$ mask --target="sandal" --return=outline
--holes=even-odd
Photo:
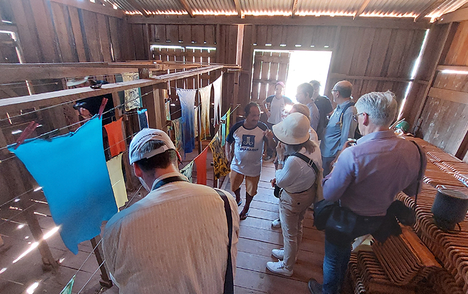
[[[242,211],[239,216],[240,218],[240,220],[244,220],[248,217],[249,213],[248,212],[244,213],[244,211]]]

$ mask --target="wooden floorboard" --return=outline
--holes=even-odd
[[[313,211],[307,211],[304,221],[304,233],[293,275],[289,277],[279,276],[268,271],[265,264],[269,261],[278,261],[271,254],[271,250],[282,247],[283,242],[281,229],[275,229],[271,227],[271,221],[279,217],[278,199],[273,196],[273,190],[269,182],[274,176],[273,163],[264,163],[258,189],[258,193],[253,200],[249,212],[249,217],[241,222],[240,226],[235,284],[235,294],[254,293],[292,293],[296,294],[308,293],[307,281],[312,278],[322,282],[322,265],[324,253],[324,234],[313,227]],[[245,186],[241,186],[241,197],[245,203]],[[229,192],[229,183],[226,188]],[[243,208],[242,204],[239,211]]]

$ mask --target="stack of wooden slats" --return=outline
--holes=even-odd
[[[411,284],[415,285],[424,279],[426,279],[434,273],[442,269],[440,265],[435,259],[431,252],[423,245],[418,237],[406,227],[402,228],[403,233],[398,236],[391,236],[383,243],[375,241],[371,246],[377,258],[381,263],[389,279],[395,284],[401,286]]]
[[[350,262],[348,268],[349,276],[353,286],[354,293],[381,293],[410,294],[415,294],[415,289],[414,285],[399,286],[393,283],[388,277],[380,262],[372,251],[362,250],[351,254]]]
[[[441,261],[444,267],[448,271],[438,271],[437,274],[429,275],[427,279],[438,292],[453,293],[468,293],[468,223],[467,219],[459,224],[461,230],[450,232],[444,232],[435,225],[431,208],[437,192],[435,188],[438,185],[442,185],[447,188],[456,189],[468,194],[467,182],[468,176],[468,164],[467,164],[420,139],[414,139],[421,146],[422,146],[427,155],[427,169],[425,175],[425,182],[418,196],[416,210],[416,218],[415,231],[423,242],[431,251],[437,259]],[[414,207],[414,200],[401,192],[396,198],[402,201],[409,207]]]

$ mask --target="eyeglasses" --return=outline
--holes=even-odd
[[[363,113],[359,113],[355,115],[353,115],[353,119],[356,123],[358,120],[359,115],[365,114],[364,111]]]

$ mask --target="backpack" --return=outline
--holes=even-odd
[[[340,129],[342,128],[343,122],[343,118],[344,114],[349,107],[355,105],[355,102],[350,102],[350,103],[346,105],[343,109],[340,114],[339,121]],[[354,139],[358,139],[362,137],[362,135],[361,135],[358,127],[356,127],[354,134]]]

